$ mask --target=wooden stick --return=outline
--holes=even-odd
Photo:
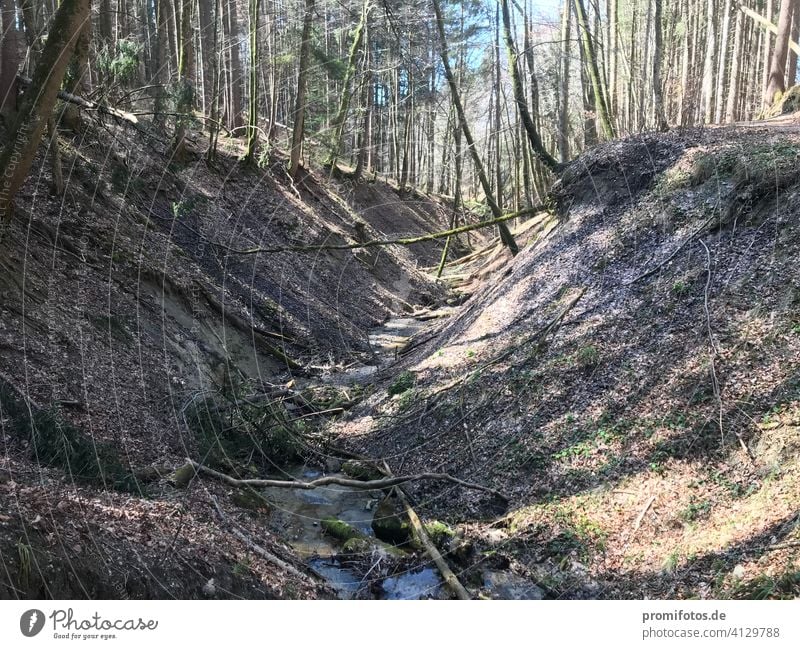
[[[407,498],[402,489],[397,488],[397,493],[400,500],[404,507],[410,522],[420,542],[425,550],[431,558],[441,574],[447,586],[456,597],[461,600],[468,600],[472,599],[469,593],[460,582],[431,540],[418,516],[409,503]]]
[[[252,550],[268,561],[296,577],[305,580],[309,580],[309,575],[305,574],[256,543],[248,537],[233,523],[224,514],[215,498],[211,495],[211,500],[221,521],[228,527],[233,534]]]
[[[264,488],[271,487],[309,490],[330,485],[337,485],[362,490],[374,490],[395,487],[408,482],[423,480],[433,480],[446,481],[467,488],[489,493],[507,502],[508,498],[498,491],[488,487],[464,481],[444,473],[424,473],[402,476],[391,476],[384,479],[364,481],[333,476],[325,476],[308,482],[265,479],[237,479],[187,458],[187,465],[194,469],[195,473],[202,473],[218,479],[228,484],[239,487],[244,486]]]

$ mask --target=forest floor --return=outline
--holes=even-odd
[[[270,501],[202,477],[185,486],[177,469],[188,455],[245,478],[277,471],[260,457],[339,470],[338,447],[386,462],[396,474],[437,470],[502,491],[509,499],[506,507],[482,493],[433,481],[406,487],[421,517],[445,531],[442,549],[466,587],[479,594],[486,569],[507,571],[541,587],[547,597],[797,597],[800,488],[800,280],[795,268],[800,248],[800,134],[786,117],[775,122],[642,136],[598,146],[572,163],[552,190],[553,211],[515,225],[524,250],[513,259],[486,234],[471,238],[476,253],[448,265],[444,282],[432,277],[442,244],[319,253],[237,254],[236,249],[357,241],[444,229],[450,214],[438,201],[377,182],[354,184],[315,171],[292,183],[277,160],[261,171],[237,165],[242,142],[225,140],[218,163],[177,166],[164,157],[165,143],[116,127],[86,126],[81,134],[61,133],[68,191],[62,199],[49,196],[45,150],[0,241],[0,420],[3,449],[0,474],[0,597],[333,597],[333,591],[291,548]],[[392,316],[421,314],[426,323],[394,361],[377,357],[369,336]],[[453,256],[470,252],[461,238]]]
[[[410,489],[422,513],[450,524],[473,548],[469,556],[459,555],[461,580],[474,587],[486,565],[507,567],[544,587],[551,598],[796,597],[800,592],[800,279],[796,267],[800,244],[800,134],[792,117],[731,127],[642,136],[599,146],[573,162],[553,190],[559,224],[543,218],[536,226],[543,235],[491,275],[483,259],[449,269],[460,284],[473,282],[482,263],[483,283],[454,317],[436,324],[398,364],[388,369],[372,394],[336,426],[346,446],[367,456],[387,458],[395,472],[442,471],[496,488],[510,497],[508,510],[499,514],[481,494],[419,483]],[[390,395],[399,375],[405,377],[406,393]]]

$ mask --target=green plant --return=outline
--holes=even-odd
[[[416,378],[413,372],[406,370],[397,375],[387,389],[389,396],[399,395],[411,389],[415,384]]]
[[[671,290],[674,295],[681,297],[688,293],[689,286],[684,280],[678,280],[673,283]]]
[[[595,345],[588,345],[580,348],[577,352],[575,358],[576,364],[580,367],[585,369],[593,367],[597,365],[599,361],[599,351]]]
[[[738,599],[752,599],[756,600],[771,599],[795,599],[800,597],[800,571],[792,567],[779,575],[775,576],[761,575],[749,581],[736,584],[733,589],[732,596]]]
[[[186,424],[193,433],[198,447],[199,456],[205,463],[225,468],[232,463],[247,464],[255,461],[267,466],[290,463],[302,456],[302,421],[292,421],[284,406],[271,400],[259,401],[243,398],[239,391],[235,393],[201,400],[186,410]]]
[[[116,48],[112,51],[107,48],[102,49],[98,54],[97,65],[100,72],[118,84],[123,84],[133,80],[138,75],[142,46],[131,40],[121,39],[116,42]]]
[[[687,508],[683,510],[679,513],[679,517],[685,522],[691,522],[706,516],[711,510],[713,505],[710,500],[705,499],[705,500],[698,501],[693,498]]]

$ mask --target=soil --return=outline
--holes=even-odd
[[[514,225],[522,250],[514,259],[488,234],[471,237],[476,254],[451,261],[441,282],[429,272],[439,261],[441,242],[315,253],[240,254],[248,248],[348,242],[446,229],[451,215],[439,200],[377,182],[356,183],[313,170],[290,182],[278,152],[263,170],[241,167],[242,141],[224,139],[218,162],[177,166],[165,157],[165,142],[122,127],[87,124],[81,134],[62,133],[67,195],[51,197],[45,149],[0,240],[0,433],[3,445],[0,480],[0,595],[5,597],[333,598],[337,593],[290,547],[270,506],[253,505],[236,490],[204,476],[183,485],[175,471],[187,456],[200,459],[203,440],[189,414],[212,400],[233,429],[252,402],[303,438],[302,460],[324,467],[344,450],[386,461],[394,473],[442,472],[504,492],[507,503],[452,484],[427,481],[406,485],[414,507],[425,521],[445,521],[460,541],[445,554],[466,586],[479,595],[491,574],[510,592],[555,598],[792,597],[800,595],[798,508],[800,480],[800,285],[795,264],[800,250],[800,137],[791,115],[769,122],[640,136],[599,146],[574,161],[552,189],[551,212]],[[413,337],[389,359],[381,339],[387,319],[413,317],[425,324],[403,329]],[[242,478],[262,474],[266,467],[238,459],[220,467]],[[70,442],[44,447],[48,434]]]

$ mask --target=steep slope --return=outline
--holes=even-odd
[[[444,297],[443,289],[417,269],[439,260],[436,244],[314,253],[238,254],[235,249],[350,243],[406,232],[417,233],[441,229],[450,219],[441,206],[419,196],[403,195],[380,183],[353,185],[310,172],[294,184],[278,160],[265,170],[241,168],[241,141],[223,139],[220,160],[210,168],[203,162],[180,167],[165,156],[167,143],[155,136],[108,125],[87,127],[82,134],[61,133],[67,194],[57,198],[49,195],[50,164],[43,145],[34,173],[20,195],[14,220],[5,224],[0,241],[0,422],[3,444],[0,478],[0,553],[8,578],[0,581],[0,595],[48,597],[197,597],[213,577],[218,596],[314,596],[322,593],[318,582],[266,561],[230,532],[231,523],[252,531],[252,537],[291,563],[291,555],[263,525],[230,505],[230,490],[174,490],[171,472],[187,456],[198,457],[208,435],[224,434],[199,428],[197,411],[216,398],[262,399],[297,375],[307,377],[371,356],[367,332],[392,314],[431,305]],[[281,406],[275,406],[276,425],[292,428],[300,424]],[[213,493],[229,515],[242,520],[224,522],[215,516]]]
[[[500,515],[480,494],[426,483],[410,487],[422,513],[454,523],[476,548],[472,555],[453,554],[467,583],[489,564],[509,565],[547,588],[551,597],[776,597],[798,595],[798,500],[800,496],[800,277],[796,269],[800,246],[800,136],[795,129],[752,125],[636,138],[600,146],[572,163],[552,192],[560,223],[492,276],[455,317],[430,328],[402,361],[384,372],[372,395],[337,428],[344,444],[367,456],[385,458],[396,472],[443,471],[499,489],[510,497],[508,510]]]

